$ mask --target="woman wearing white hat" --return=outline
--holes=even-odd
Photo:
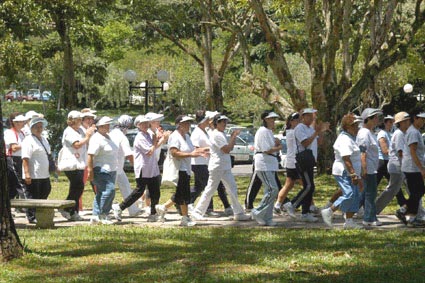
[[[50,193],[51,189],[48,154],[50,154],[50,146],[47,140],[42,135],[43,130],[48,124],[44,118],[37,117],[31,119],[29,126],[32,133],[23,140],[21,149],[22,155],[23,177],[27,186],[26,195],[28,199],[47,199]],[[29,208],[27,211],[27,217],[30,223],[35,223],[35,209]]]
[[[183,226],[194,226],[196,223],[192,221],[188,215],[188,205],[190,202],[190,186],[191,164],[191,158],[207,154],[206,148],[195,149],[188,134],[190,129],[190,125],[193,118],[188,116],[180,115],[175,119],[176,130],[170,135],[168,143],[168,153],[180,161],[179,176],[175,195],[163,205],[157,205],[156,209],[159,215],[163,218],[168,208],[175,204],[175,203],[179,205],[181,210],[182,218],[180,225]]]
[[[87,153],[87,148],[91,137],[94,133],[95,128],[94,127],[87,129],[85,134],[81,128],[82,120],[82,113],[74,110],[69,112],[67,119],[67,127],[64,131],[62,138],[62,152],[66,151],[69,156],[75,156],[66,160],[67,168],[63,170],[69,181],[69,191],[66,200],[74,200],[76,204],[74,207],[62,210],[59,211],[65,219],[72,221],[80,221],[84,220],[79,214],[79,200],[84,190],[84,171],[86,167]]]
[[[24,132],[23,134],[22,129],[27,121],[27,119],[22,115],[18,115],[20,113],[16,112],[11,114],[9,118],[11,125],[10,129],[5,130],[4,135],[4,139],[6,147],[6,151],[9,173],[8,174],[9,196],[11,199],[16,197],[17,194],[21,199],[26,199],[25,192],[25,184],[22,179],[22,169],[21,146],[22,142],[25,137]]]
[[[118,163],[117,164],[118,156],[117,157],[118,148],[109,136],[110,125],[114,120],[106,116],[100,119],[97,123],[97,132],[92,137],[88,149],[88,180],[92,181],[96,186],[96,195],[93,204],[93,215],[91,219],[92,224],[102,223],[103,224],[113,224],[108,215],[112,207],[112,205],[115,195],[115,182]]]

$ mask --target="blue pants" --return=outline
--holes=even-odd
[[[94,180],[93,182],[96,186],[97,191],[93,203],[93,215],[108,215],[112,207],[112,205],[115,195],[115,185],[116,171],[110,172],[103,170],[99,167],[96,167],[93,169],[94,173]]]
[[[255,208],[252,213],[265,221],[266,223],[272,221],[273,215],[273,206],[278,194],[280,188],[278,186],[276,180],[276,172],[270,171],[256,171],[257,176],[259,177],[261,181],[264,185],[264,195],[258,207]]]
[[[342,176],[338,176],[334,175],[335,179],[342,191],[342,195],[335,201],[333,205],[338,208],[342,211],[346,213],[346,212],[350,212],[354,213],[358,211],[360,202],[360,192],[358,186],[353,184],[350,176],[344,171]]]
[[[377,193],[377,174],[367,174],[367,176],[364,183],[364,191],[362,192],[362,196],[364,199],[364,215],[363,220],[368,222],[372,222],[377,221],[377,219],[376,214],[377,216],[376,207],[376,202],[375,204]]]

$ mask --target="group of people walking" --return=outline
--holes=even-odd
[[[91,223],[112,224],[111,211],[117,221],[121,221],[123,210],[128,209],[130,217],[141,213],[136,202],[143,196],[149,200],[150,212],[147,222],[164,221],[169,208],[175,205],[181,215],[181,226],[192,226],[214,213],[212,198],[217,189],[224,208],[224,214],[238,221],[255,220],[259,225],[274,226],[273,213],[280,214],[286,211],[291,218],[297,219],[296,208],[301,207],[301,222],[317,222],[318,218],[313,214],[314,202],[314,169],[318,155],[318,144],[329,129],[329,123],[316,121],[316,109],[307,108],[288,116],[285,130],[287,145],[286,168],[286,182],[282,188],[278,176],[279,152],[282,148],[281,140],[274,138],[275,122],[279,115],[271,111],[264,111],[261,117],[262,125],[255,134],[254,144],[255,150],[252,181],[248,190],[244,209],[238,199],[237,185],[231,170],[232,166],[230,154],[240,131],[235,129],[228,138],[225,131],[229,118],[217,112],[198,111],[195,118],[197,125],[189,136],[194,118],[184,115],[175,118],[176,131],[162,131],[159,125],[164,116],[153,112],[133,118],[124,114],[115,121],[108,117],[97,118],[94,111],[88,108],[80,111],[72,110],[67,117],[67,126],[62,135],[62,148],[58,156],[58,169],[64,172],[69,181],[67,200],[75,200],[75,206],[61,211],[62,216],[71,222],[84,220],[79,214],[81,207],[80,201],[86,182],[90,181],[95,195]],[[366,108],[359,117],[350,112],[341,119],[341,131],[333,146],[335,155],[332,171],[339,188],[328,205],[321,212],[323,221],[331,227],[333,213],[339,208],[344,214],[345,221],[344,228],[349,229],[382,225],[377,216],[396,195],[400,207],[395,214],[404,223],[419,227],[425,226],[421,199],[425,191],[424,182],[425,173],[424,160],[425,148],[420,131],[424,123],[425,113],[415,110],[410,113],[402,112],[384,118],[383,129],[374,135],[382,114],[379,109]],[[50,157],[50,146],[43,132],[48,122],[38,113],[31,111],[23,115],[14,112],[10,117],[11,127],[4,134],[7,153],[10,197],[46,199],[51,191],[49,167]],[[175,192],[167,202],[160,204],[161,175],[158,164],[161,146],[168,142],[167,164],[164,168],[164,176],[174,174]],[[133,164],[137,188],[133,190],[123,169],[125,158]],[[126,136],[127,130],[134,125],[138,130],[132,149]],[[383,177],[388,178],[388,186],[377,199],[377,186]],[[287,195],[298,181],[303,187],[291,201]],[[264,196],[256,208],[253,203],[261,185],[264,185]],[[353,216],[360,213],[363,207],[363,226],[354,222]],[[123,200],[114,204],[116,185],[120,189]],[[34,209],[28,209],[26,213],[29,222],[35,222]],[[405,179],[407,183],[407,200],[400,189]],[[194,187],[190,187],[190,179],[194,173]],[[406,215],[414,215],[408,222]],[[397,129],[393,132],[393,123]]]

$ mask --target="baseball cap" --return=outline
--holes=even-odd
[[[69,112],[68,115],[68,119],[76,119],[81,118],[81,112],[74,110],[73,110]]]
[[[364,120],[370,117],[377,115],[381,115],[382,113],[383,112],[379,109],[375,108],[368,108],[364,109],[361,115],[361,118]]]
[[[221,114],[217,111],[206,111],[205,114],[205,116],[209,118],[209,119],[213,119],[216,115]]]
[[[98,122],[97,121],[96,126],[101,126],[111,124],[113,121],[113,119],[107,116],[103,116],[105,117],[100,118]]]
[[[148,112],[145,116],[150,121],[160,121],[164,120],[164,115],[162,114],[160,114],[152,112]]]
[[[27,112],[26,111],[25,117],[28,121],[29,120],[35,117],[40,117],[40,114],[32,110],[31,110]]]
[[[148,119],[148,117],[145,117],[148,115],[139,115],[135,118],[134,122],[134,126],[136,126],[137,127],[139,123],[148,122],[152,120]]]
[[[194,118],[184,115],[180,115],[176,118],[175,123],[176,125],[180,123],[182,123],[188,121],[193,121],[194,119]]]
[[[394,117],[390,115],[388,115],[383,118],[384,122],[386,120],[394,120]]]
[[[312,114],[317,112],[317,110],[312,108],[304,108],[301,112],[302,115],[307,114]]]
[[[17,116],[11,121],[16,122],[24,122],[28,120],[24,115],[19,115]]]

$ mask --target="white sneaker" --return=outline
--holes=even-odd
[[[84,221],[84,217],[83,219],[78,213],[75,213],[72,215],[70,220],[73,221]]]
[[[167,210],[165,206],[166,205],[159,205],[159,204],[155,206],[156,211],[159,216],[161,221],[163,222],[165,219],[165,215]]]
[[[295,212],[295,208],[293,206],[291,202],[288,202],[283,205],[283,206],[286,210],[289,216],[294,219],[296,218]]]
[[[190,217],[188,216],[182,216],[182,217],[181,221],[180,226],[189,227],[195,226],[196,224],[196,222],[192,221]]]
[[[192,204],[188,204],[188,209],[189,215],[194,209],[194,205]]]
[[[236,221],[246,221],[251,220],[251,216],[243,213],[239,213],[241,214],[235,214],[233,218],[235,222]]]
[[[302,214],[301,217],[301,221],[306,222],[308,222],[313,223],[318,221],[318,218],[309,213],[305,214]]]
[[[219,217],[220,215],[220,214],[212,210],[207,210],[205,214],[208,216],[215,217]]]
[[[251,216],[252,220],[256,221],[258,224],[258,225],[262,226],[266,226],[266,221],[254,214],[253,210],[251,213]]]
[[[122,221],[122,211],[119,205],[120,204],[112,204],[112,208],[114,216],[117,221]]]
[[[226,216],[233,216],[234,214],[232,207],[227,207],[226,209],[225,207],[224,214]]]
[[[329,208],[321,210],[321,214],[324,222],[327,226],[332,227],[332,218],[333,212],[331,208]]]
[[[148,222],[157,222],[158,220],[158,215],[156,214],[154,215],[149,215],[147,221]]]
[[[191,213],[191,217],[196,220],[199,221],[207,220],[197,211],[199,210],[194,209]]]
[[[95,225],[100,224],[100,221],[99,216],[95,215],[91,217],[90,222],[91,225]]]
[[[101,215],[99,216],[100,222],[101,224],[106,225],[110,225],[114,224],[114,222],[110,220],[109,216],[105,215]]]
[[[346,220],[344,224],[343,228],[347,230],[354,229],[361,229],[365,228],[363,226],[356,223],[354,221],[352,218],[350,219],[351,218],[347,219]]]
[[[382,224],[379,220],[371,222],[365,221],[362,222],[364,226],[382,226]]]
[[[62,209],[60,209],[58,210],[63,217],[68,220],[71,220],[71,216],[69,212]]]

